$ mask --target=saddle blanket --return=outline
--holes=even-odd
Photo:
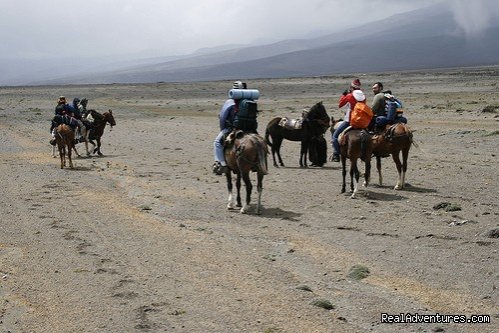
[[[301,129],[302,127],[303,120],[301,119],[291,119],[284,117],[280,120],[279,125],[279,126],[283,127],[287,129],[293,129],[291,130],[297,129]]]

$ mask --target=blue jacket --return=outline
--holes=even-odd
[[[223,105],[219,114],[219,122],[220,130],[224,130],[224,129],[232,127],[232,123],[234,119],[235,113],[235,102],[233,99],[229,99],[225,101],[224,105]]]

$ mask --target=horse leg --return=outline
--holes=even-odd
[[[258,172],[257,175],[257,186],[258,198],[256,212],[257,214],[261,214],[261,198],[263,190],[263,181],[264,175],[262,172]]]
[[[400,155],[400,151],[397,151],[392,153],[392,157],[396,165],[396,166],[398,173],[398,178],[396,186],[394,188],[395,190],[399,190],[403,188],[402,177],[402,162],[401,164],[399,153]]]
[[[366,187],[369,185],[370,179],[371,167],[371,163],[370,159],[366,159],[365,164],[365,172],[364,176],[365,180],[363,184],[364,187]]]
[[[242,175],[243,180],[244,180],[246,191],[246,199],[243,206],[240,211],[240,212],[244,214],[247,213],[249,208],[251,196],[252,187],[251,180],[249,174],[249,170]]]
[[[383,180],[381,169],[381,158],[380,156],[376,156],[376,167],[378,172],[379,180],[379,185],[382,186]]]
[[[277,155],[278,159],[280,166],[281,166],[285,167],[280,154],[280,150],[282,143],[283,139],[281,138],[274,138],[273,136],[272,141],[273,139],[272,152],[274,160],[274,166],[278,168],[274,154],[275,152]]]
[[[81,157],[81,156],[78,152],[76,148],[76,145],[73,145],[72,148],[75,152],[77,156],[77,157]]]
[[[61,169],[63,169],[65,164],[65,149],[63,145],[58,143],[57,145],[58,147],[60,159],[60,165]]]
[[[350,178],[351,176],[351,189],[352,193],[351,198],[354,199],[358,191],[358,183],[360,175],[357,165],[357,161],[356,159],[352,160],[351,158]]]
[[[346,166],[346,157],[342,155],[341,154],[342,172],[342,176],[343,180],[341,193],[345,193],[346,191],[346,173],[347,175]]]
[[[68,147],[68,152],[67,154],[69,162],[69,166],[72,170],[73,169],[72,156],[72,148],[76,150],[75,146],[73,145],[75,144],[69,144]]]
[[[402,190],[405,186],[405,177],[407,169],[407,163],[409,151],[409,148],[405,149],[402,149],[402,170],[400,179],[401,183],[401,188]]]
[[[235,201],[233,195],[233,188],[231,171],[230,170],[226,172],[227,183],[228,193],[229,193],[228,200],[227,209],[230,210],[234,209],[235,207]]]
[[[307,140],[303,140],[302,142],[301,140],[300,158],[300,167],[308,168],[307,162],[308,144],[309,144]]]
[[[97,146],[97,153],[99,156],[103,156],[103,154],[102,154],[100,149],[101,147],[101,143],[100,138],[96,138]]]
[[[241,173],[240,171],[237,175],[236,183],[237,195],[236,202],[237,200],[237,207],[242,207],[241,197],[240,193],[241,183]]]

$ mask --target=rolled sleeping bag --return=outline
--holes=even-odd
[[[231,89],[228,94],[230,99],[251,99],[256,100],[259,98],[260,94],[259,90],[255,89]]]

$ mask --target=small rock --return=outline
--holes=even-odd
[[[486,233],[486,237],[491,238],[499,238],[499,227],[498,227],[496,228],[495,228],[491,230],[490,230]]]

